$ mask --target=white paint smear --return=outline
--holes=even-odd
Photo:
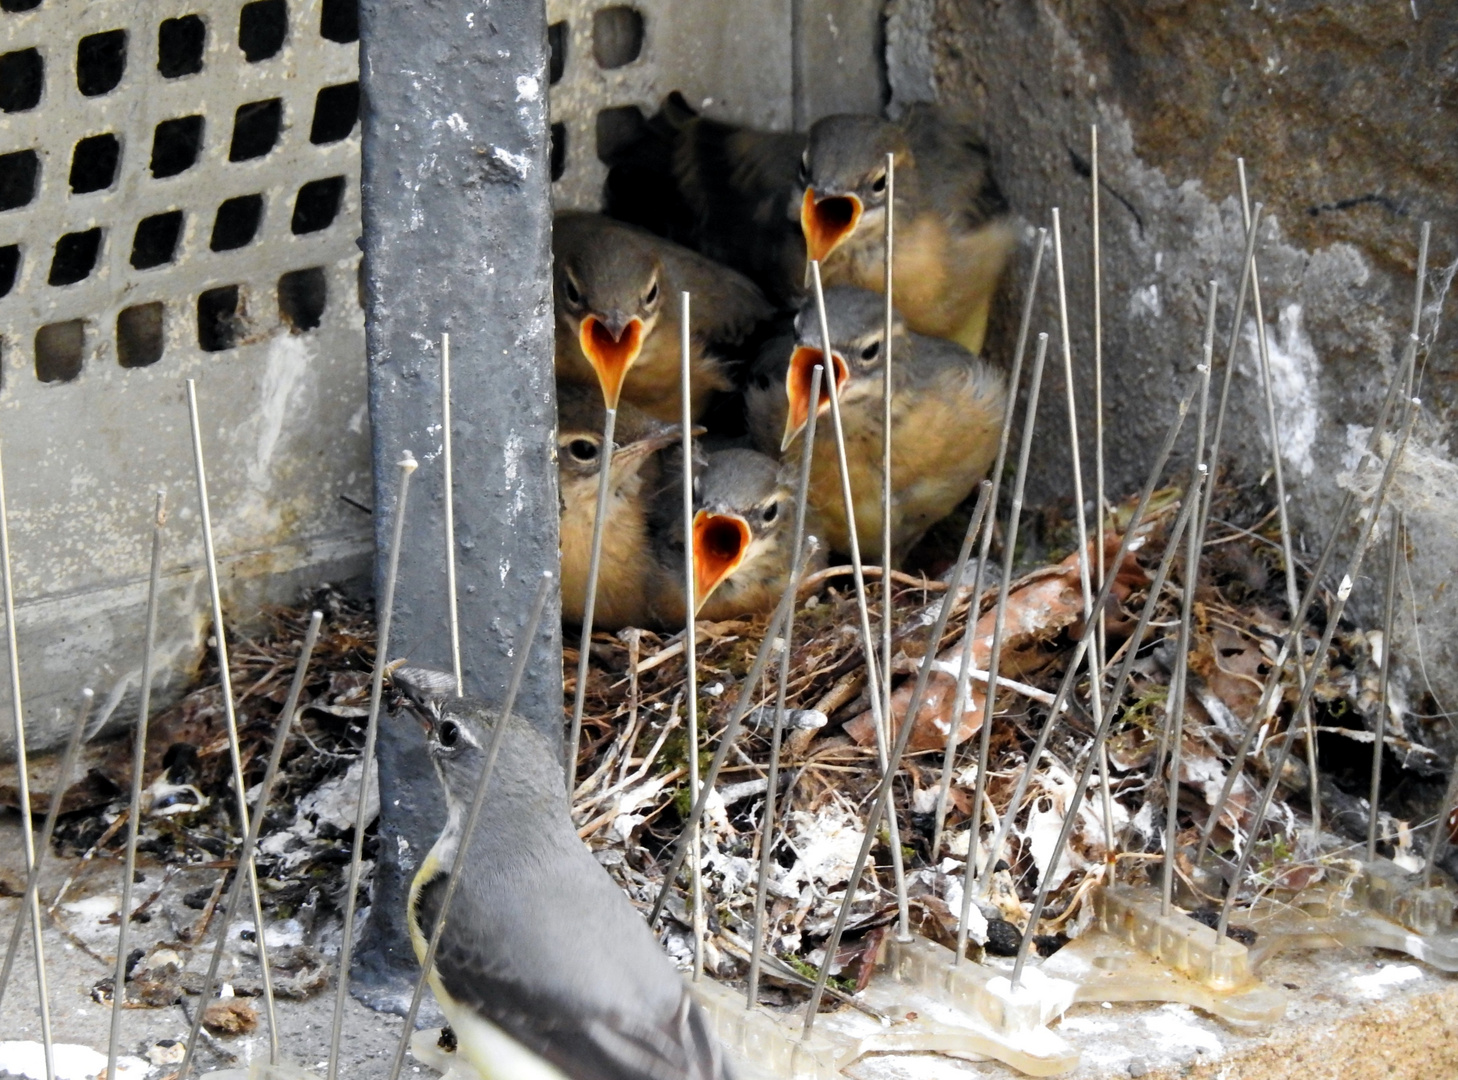
[[[56,1080],[91,1080],[106,1071],[107,1056],[91,1048],[75,1044],[53,1043],[53,1056]],[[45,1080],[46,1074],[43,1045],[39,1041],[20,1040],[0,1042],[0,1073],[8,1073],[34,1080]],[[117,1076],[123,1080],[142,1080],[149,1068],[148,1062],[133,1056],[123,1056],[118,1059]]]
[[[1366,997],[1379,998],[1384,996],[1389,988],[1422,978],[1422,970],[1415,965],[1409,964],[1392,964],[1383,967],[1370,974],[1354,976],[1350,980],[1354,990]]]
[[[1309,477],[1316,467],[1312,454],[1319,424],[1317,388],[1321,364],[1302,323],[1302,306],[1293,302],[1280,310],[1277,327],[1266,331],[1277,434],[1284,461],[1302,477]],[[1256,381],[1258,395],[1265,393],[1260,387],[1260,358],[1255,323],[1251,319],[1244,330],[1248,353],[1248,372]],[[1262,438],[1269,447],[1270,434],[1262,426]]]
[[[1213,1056],[1218,1056],[1222,1050],[1222,1044],[1216,1034],[1198,1025],[1192,1009],[1187,1005],[1168,1004],[1142,1019],[1144,1026],[1157,1043],[1157,1049],[1166,1052],[1172,1052],[1184,1049],[1193,1049],[1202,1051]]]

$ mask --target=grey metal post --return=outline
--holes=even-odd
[[[466,692],[501,700],[542,573],[558,567],[558,507],[553,445],[554,424],[545,4],[541,0],[489,6],[452,0],[425,5],[363,0],[360,9],[363,239],[371,420],[374,444],[377,550],[383,551],[393,510],[394,462],[408,449],[420,460],[401,560],[391,653],[450,670],[438,343],[444,331],[451,338],[456,546],[462,657]],[[380,726],[378,751],[382,810],[370,921],[356,956],[355,989],[366,1001],[399,1008],[416,965],[403,922],[407,886],[443,819],[439,789],[412,730],[386,721]],[[560,621],[555,600],[546,613],[518,708],[555,740],[562,735]]]

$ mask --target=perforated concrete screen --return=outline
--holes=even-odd
[[[362,313],[358,300],[359,171],[357,22],[353,0],[166,0],[146,3],[73,0],[2,0],[0,14],[0,424],[11,519],[23,677],[34,742],[49,743],[57,703],[90,684],[103,699],[138,667],[153,491],[166,488],[172,512],[164,564],[170,582],[160,632],[173,683],[196,652],[206,607],[184,392],[186,378],[198,380],[218,542],[240,616],[267,600],[293,599],[299,582],[365,573],[370,553],[369,519],[340,495],[368,503],[370,486]]]

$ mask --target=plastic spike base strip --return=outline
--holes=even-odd
[[[200,1075],[200,1080],[319,1080],[317,1074],[300,1066],[281,1061],[271,1065],[264,1057],[249,1063],[246,1067],[212,1071]]]
[[[1455,895],[1450,888],[1424,885],[1421,874],[1408,873],[1389,860],[1381,859],[1370,862],[1345,860],[1327,865],[1327,881],[1304,888],[1295,900],[1266,899],[1257,903],[1243,920],[1259,935],[1251,951],[1254,966],[1284,951],[1331,948],[1335,943],[1346,947],[1377,948],[1401,952],[1445,972],[1458,971],[1458,934],[1454,928]]]
[[[840,1067],[854,1058],[845,1059],[845,1050],[817,1028],[808,1039],[802,1039],[802,1018],[798,1013],[760,1008],[748,1009],[742,992],[705,978],[692,986],[694,997],[706,1012],[717,1036],[735,1067],[735,1075],[743,1080],[833,1080],[840,1075]]]
[[[1188,1004],[1239,1028],[1266,1027],[1281,1019],[1287,1009],[1286,993],[1263,983],[1254,976],[1255,963],[1246,947],[1228,937],[1218,942],[1215,931],[1178,911],[1162,917],[1157,896],[1125,885],[1097,890],[1093,897],[1095,925],[1066,945],[1041,965],[1044,974],[1076,983],[1078,1002],[1167,1002]]]

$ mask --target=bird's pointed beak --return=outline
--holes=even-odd
[[[695,614],[717,587],[737,570],[747,554],[751,539],[751,530],[746,520],[738,514],[721,514],[700,510],[694,517],[692,538],[695,587],[694,608]]]
[[[856,196],[851,194],[817,198],[813,188],[806,188],[801,207],[801,225],[806,242],[808,259],[823,262],[840,243],[856,229],[863,211],[862,201]]]
[[[616,333],[610,323],[590,314],[582,320],[579,330],[579,340],[582,349],[598,376],[607,408],[616,408],[627,373],[641,351],[645,323],[637,316],[630,317]]]
[[[786,389],[788,408],[780,452],[785,453],[808,422],[814,367],[824,363],[824,353],[821,349],[802,345],[796,347],[792,355],[786,375]],[[848,366],[840,354],[832,352],[834,375],[834,392],[838,395],[849,376]],[[820,416],[829,406],[831,389],[827,384],[828,380],[822,380],[816,412]]]
[[[637,468],[640,463],[650,455],[679,441],[680,436],[677,428],[669,428],[657,434],[640,439],[619,448],[615,451],[611,468],[614,473],[627,472]]]

